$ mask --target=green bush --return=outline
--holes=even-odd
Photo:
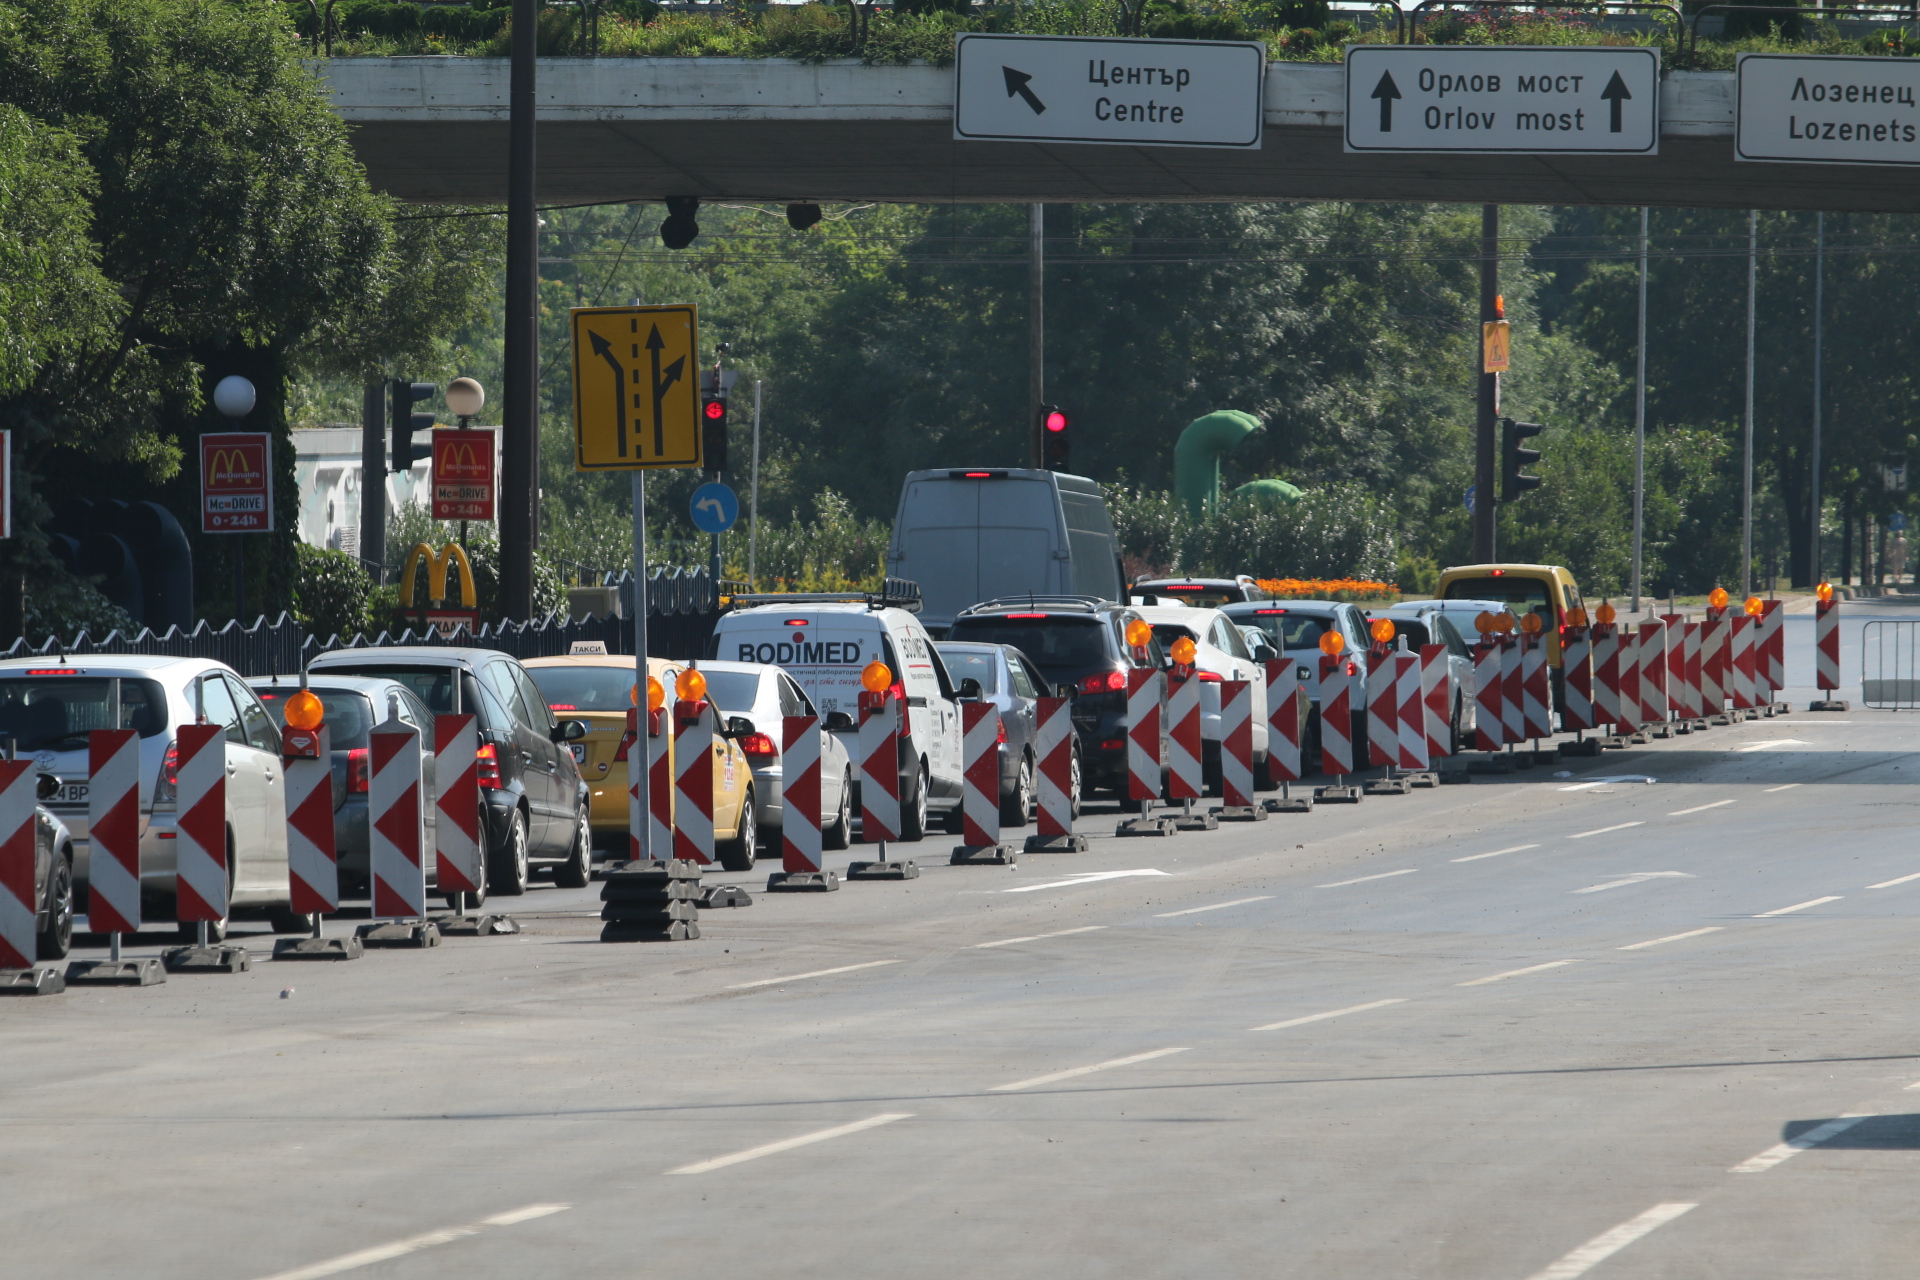
[[[294,615],[310,633],[322,639],[337,635],[345,638],[368,629],[373,579],[356,558],[340,551],[316,548],[301,542],[296,549],[298,575],[294,591]]]
[[[1194,520],[1170,494],[1109,488],[1107,500],[1130,573],[1188,573],[1210,577],[1246,573],[1254,577],[1393,580],[1398,570],[1395,523],[1385,503],[1357,483],[1341,483],[1309,490],[1298,503],[1270,511],[1250,501],[1230,501]]]

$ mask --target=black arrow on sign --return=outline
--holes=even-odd
[[[655,323],[646,344],[651,360],[653,415],[656,459],[665,456],[663,403],[668,390],[682,375],[686,359],[684,355],[677,358],[667,367],[663,381],[660,354],[665,344]]]
[[[1032,79],[1032,75],[1003,66],[1003,71],[1008,97],[1019,95],[1037,115],[1047,110],[1045,105],[1027,86]]]
[[[613,369],[616,382],[615,394],[618,452],[622,458],[627,457],[627,427],[625,370],[613,353],[610,342],[597,333],[589,331],[590,342],[594,354],[605,360]]]
[[[1389,72],[1384,72],[1370,96],[1380,101],[1380,132],[1390,132],[1392,128],[1392,102],[1403,97]]]
[[[1610,102],[1610,133],[1622,133],[1622,102],[1633,98],[1617,69],[1600,96]]]

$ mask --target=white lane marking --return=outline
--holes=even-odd
[[[1268,1031],[1288,1028],[1406,1002],[1404,998],[1390,998],[1331,1011],[1304,1016],[1251,1028],[1250,1031]]]
[[[912,1113],[884,1113],[855,1122],[767,1144],[666,1171],[668,1176],[699,1174],[862,1131],[911,1117]]]
[[[1670,813],[1666,816],[1684,816],[1721,807],[1735,803],[1735,799],[1726,799],[1719,801],[1701,805]]]
[[[1062,937],[1105,929],[1108,926],[1085,926],[1045,934],[1024,936],[974,944],[975,948],[992,948],[1026,942]]]
[[[1167,876],[1171,874],[1157,869],[1137,869],[1116,871],[1080,873],[1073,878],[1011,888],[999,891],[1005,893],[1021,893],[1060,887],[1070,887],[1121,878],[1149,876]]]
[[[1640,883],[1659,878],[1696,878],[1689,873],[1682,873],[1673,871],[1646,873],[1633,873],[1625,877],[1575,890],[1569,892],[1576,894],[1588,894]]]
[[[1600,1262],[1696,1207],[1698,1203],[1670,1202],[1660,1204],[1594,1238],[1532,1276],[1528,1280],[1573,1280],[1584,1275]]]
[[[1644,825],[1644,821],[1633,821],[1584,832],[1569,835],[1568,839],[1581,839],[1602,834],[1606,834],[1639,826]]]
[[[739,984],[734,984],[726,988],[730,990],[754,988],[849,972],[900,963],[900,960],[880,960],[760,980]]]
[[[1558,788],[1561,792],[1570,792],[1586,790],[1606,785],[1620,783],[1638,783],[1648,785],[1654,784],[1657,780],[1648,775],[1609,775],[1590,779],[1581,782]]]
[[[1468,862],[1538,848],[1539,844],[1525,844],[1496,851],[1452,859],[1449,861],[1457,863]]]
[[[1765,740],[1735,748],[1735,753],[1750,753],[1768,750],[1779,747],[1810,744],[1802,740],[1790,739],[1780,739],[1776,740]]]
[[[360,1268],[474,1235],[489,1227],[508,1226],[566,1210],[572,1206],[564,1204],[539,1203],[484,1218],[475,1222],[428,1233],[346,1254],[307,1266],[276,1273],[261,1280],[313,1280]]]
[[[1552,969],[1581,962],[1577,959],[1566,959],[1541,964],[1454,984],[1460,987],[1465,987],[1488,984],[1510,978]]]
[[[1189,1047],[1171,1047],[1052,1073],[1020,1081],[993,1087],[991,1091],[1004,1092],[1021,1090],[1032,1087],[1159,1058],[1187,1051]]]
[[[1868,889],[1880,889],[1894,886],[1920,879],[1920,873],[1914,873],[1901,877],[1867,886]]]
[[[1212,911],[1271,899],[1274,895],[1262,895],[1183,910],[1156,914],[1155,918],[1169,918]]]
[[[1758,914],[1753,918],[1764,918],[1781,916],[1841,899],[1844,895],[1829,895],[1790,906]]]
[[[1755,1173],[1769,1170],[1800,1152],[1828,1141],[1870,1117],[1862,1114],[1850,1114],[1815,1127],[1788,1141],[1776,1145],[1730,1168],[1731,1173]]]
[[[1903,1087],[1907,1091],[1913,1091],[1920,1090],[1920,1082],[1916,1082]]]
[[[1763,789],[1763,793],[1773,793],[1795,788],[1803,784],[1795,783],[1791,783]]]
[[[1723,930],[1725,926],[1712,926],[1619,947],[1618,950],[1629,951],[1647,948],[1670,942],[1696,937]]]
[[[1350,885],[1415,873],[1418,868],[1409,868],[1386,873],[1382,873],[1316,886],[1323,889],[1338,887],[1344,887]]]

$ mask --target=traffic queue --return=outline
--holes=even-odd
[[[576,889],[603,878],[604,941],[697,939],[700,908],[750,903],[739,887],[703,885],[704,868],[748,872],[763,853],[780,858],[769,892],[836,891],[844,879],[914,879],[920,867],[887,846],[922,842],[935,820],[960,840],[949,861],[1006,865],[1023,853],[1084,851],[1083,806],[1104,792],[1130,816],[1116,836],[1167,836],[1550,762],[1785,710],[1781,602],[1713,595],[1702,618],[1670,613],[1626,624],[1606,602],[1589,614],[1571,583],[1528,608],[1529,586],[1491,597],[1404,602],[1367,617],[1341,602],[1240,599],[1168,607],[1069,595],[989,600],[958,610],[941,641],[920,624],[910,582],[876,593],[740,596],[720,619],[704,659],[649,658],[643,690],[633,658],[596,652],[522,662],[492,649],[427,646],[360,647],[321,655],[301,674],[247,680],[214,660],[133,655],[0,661],[0,991],[58,991],[64,982],[150,985],[171,972],[239,972],[252,957],[227,934],[234,920],[266,920],[278,959],[354,959],[369,946],[435,946],[442,937],[513,933],[515,921],[482,908],[526,893],[536,874]],[[1837,687],[1837,603],[1823,587],[1817,620],[1820,687]],[[151,921],[172,923],[178,943],[156,958],[125,959],[120,944]],[[56,970],[82,920],[111,953]],[[372,918],[349,935],[327,936],[326,919],[357,898]],[[835,871],[824,855],[857,842],[873,852]],[[1001,836],[1038,818],[1038,831],[1018,850]],[[1509,573],[1495,567],[1460,579],[1480,587]]]

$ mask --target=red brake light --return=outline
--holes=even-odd
[[[1496,577],[1505,576],[1506,572],[1504,569],[1495,568],[1490,571],[1491,575]]]
[[[1124,739],[1114,739],[1105,741],[1101,743],[1101,749],[1110,751],[1123,749],[1124,745]]]
[[[1007,740],[1006,728],[1004,719],[997,720],[997,742],[1004,744]]]
[[[574,711],[578,708],[573,704],[549,704],[551,710],[558,711]]]
[[[478,785],[483,788],[492,789],[501,789],[502,783],[497,750],[494,743],[483,743],[476,752],[476,769]]]
[[[1346,665],[1346,673],[1350,676],[1358,674],[1359,670],[1357,664],[1350,660]]]
[[[367,748],[349,749],[347,756],[347,789],[348,793],[363,794],[370,790],[370,754]]]
[[[1223,676],[1218,673],[1205,670],[1198,672],[1198,677],[1202,682],[1217,683],[1223,683]]]
[[[170,793],[176,793],[179,757],[177,742],[169,742],[163,761],[163,786]]]
[[[778,757],[778,752],[771,738],[767,734],[757,732],[741,736],[737,741],[742,752],[751,760],[763,760],[770,761]]]
[[[1196,592],[1205,590],[1205,587],[1199,584],[1170,584],[1168,585],[1154,587],[1155,592]]]
[[[81,674],[80,669],[70,668],[51,668],[49,669],[28,669],[26,674],[31,676],[54,675],[76,675]]]
[[[631,748],[639,740],[636,732],[629,730],[624,732],[617,746],[614,757],[615,762],[624,762],[628,760]]]
[[[1010,613],[1003,616],[1008,618],[1031,619],[1037,619],[1049,617],[1046,613],[1040,612],[1022,612],[1020,613]]]
[[[984,471],[970,471],[963,473],[963,478],[991,478],[993,473]]]
[[[1263,608],[1254,610],[1256,615],[1261,616],[1282,615],[1288,612],[1285,608]]]
[[[809,625],[809,620],[805,619],[787,619],[784,625],[799,627],[803,627]]]

